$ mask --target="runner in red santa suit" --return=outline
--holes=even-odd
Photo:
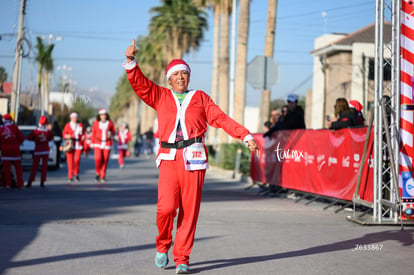
[[[95,156],[95,166],[96,174],[95,181],[105,182],[106,172],[107,167],[109,159],[114,136],[115,132],[115,128],[113,123],[110,119],[109,115],[105,109],[100,109],[96,118],[94,124],[93,122],[91,139],[92,143],[92,148],[94,148]]]
[[[73,181],[73,176],[75,176],[75,180],[78,181],[80,180],[79,175],[79,169],[81,156],[83,148],[84,134],[84,127],[82,123],[78,122],[78,115],[75,111],[70,114],[70,121],[65,126],[62,134],[64,139],[71,139],[73,142],[73,149],[66,152],[67,163],[68,169],[68,181],[71,182]]]
[[[170,62],[166,69],[166,78],[173,89],[168,89],[157,85],[144,76],[134,58],[136,51],[134,39],[133,44],[126,49],[126,60],[124,64],[131,86],[137,95],[147,104],[157,111],[159,138],[161,145],[156,162],[159,170],[157,214],[157,224],[159,233],[156,239],[157,252],[155,258],[155,262],[158,267],[165,268],[168,263],[168,251],[172,243],[173,222],[178,208],[177,230],[172,254],[176,265],[176,274],[189,274],[189,256],[193,246],[195,232],[200,206],[202,189],[205,174],[208,163],[206,148],[204,144],[204,135],[207,129],[207,124],[217,128],[222,128],[232,137],[243,140],[253,152],[257,150],[257,146],[253,138],[247,129],[226,115],[213,101],[207,94],[199,90],[189,90],[188,86],[191,72],[189,67],[182,59],[176,59]]]
[[[24,183],[23,180],[23,173],[21,163],[21,157],[20,146],[24,140],[24,136],[18,128],[13,122],[10,114],[5,114],[3,117],[3,127],[0,127],[0,143],[1,157],[3,164],[4,173],[4,177],[6,188],[10,188],[12,185],[11,168],[11,164],[14,164],[16,174],[17,188],[22,188]]]
[[[53,138],[52,132],[46,127],[48,122],[46,116],[41,116],[39,120],[39,126],[34,130],[27,136],[27,140],[34,141],[35,147],[33,159],[33,163],[31,171],[26,188],[30,188],[32,186],[32,182],[35,181],[35,176],[41,160],[42,161],[41,174],[40,186],[43,187],[47,177],[47,170],[49,155],[49,143]]]
[[[118,132],[118,137],[117,135],[118,143],[118,148],[119,156],[118,160],[120,168],[123,169],[124,165],[124,157],[127,156],[128,148],[128,144],[132,137],[129,131],[128,126],[124,121]]]

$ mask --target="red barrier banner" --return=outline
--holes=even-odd
[[[251,178],[256,182],[267,183],[285,188],[351,201],[355,190],[358,176],[359,167],[363,164],[363,171],[359,194],[359,198],[372,202],[373,196],[373,163],[372,148],[373,136],[372,132],[368,146],[369,150],[364,160],[361,160],[367,131],[367,127],[361,128],[352,128],[337,130],[295,130],[275,132],[271,138],[264,138],[262,134],[253,134],[260,150],[259,154],[252,154],[251,169]]]

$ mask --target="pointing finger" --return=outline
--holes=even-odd
[[[132,45],[135,49],[135,39],[132,39]]]

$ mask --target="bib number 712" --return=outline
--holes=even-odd
[[[193,159],[197,159],[202,157],[202,152],[200,151],[192,151],[192,157]]]

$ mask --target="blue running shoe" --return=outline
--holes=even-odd
[[[161,253],[157,252],[155,258],[155,263],[157,267],[161,268],[165,268],[167,265],[169,261],[167,253]]]
[[[176,274],[190,274],[190,270],[188,265],[184,264],[181,264],[177,266],[176,270]]]

